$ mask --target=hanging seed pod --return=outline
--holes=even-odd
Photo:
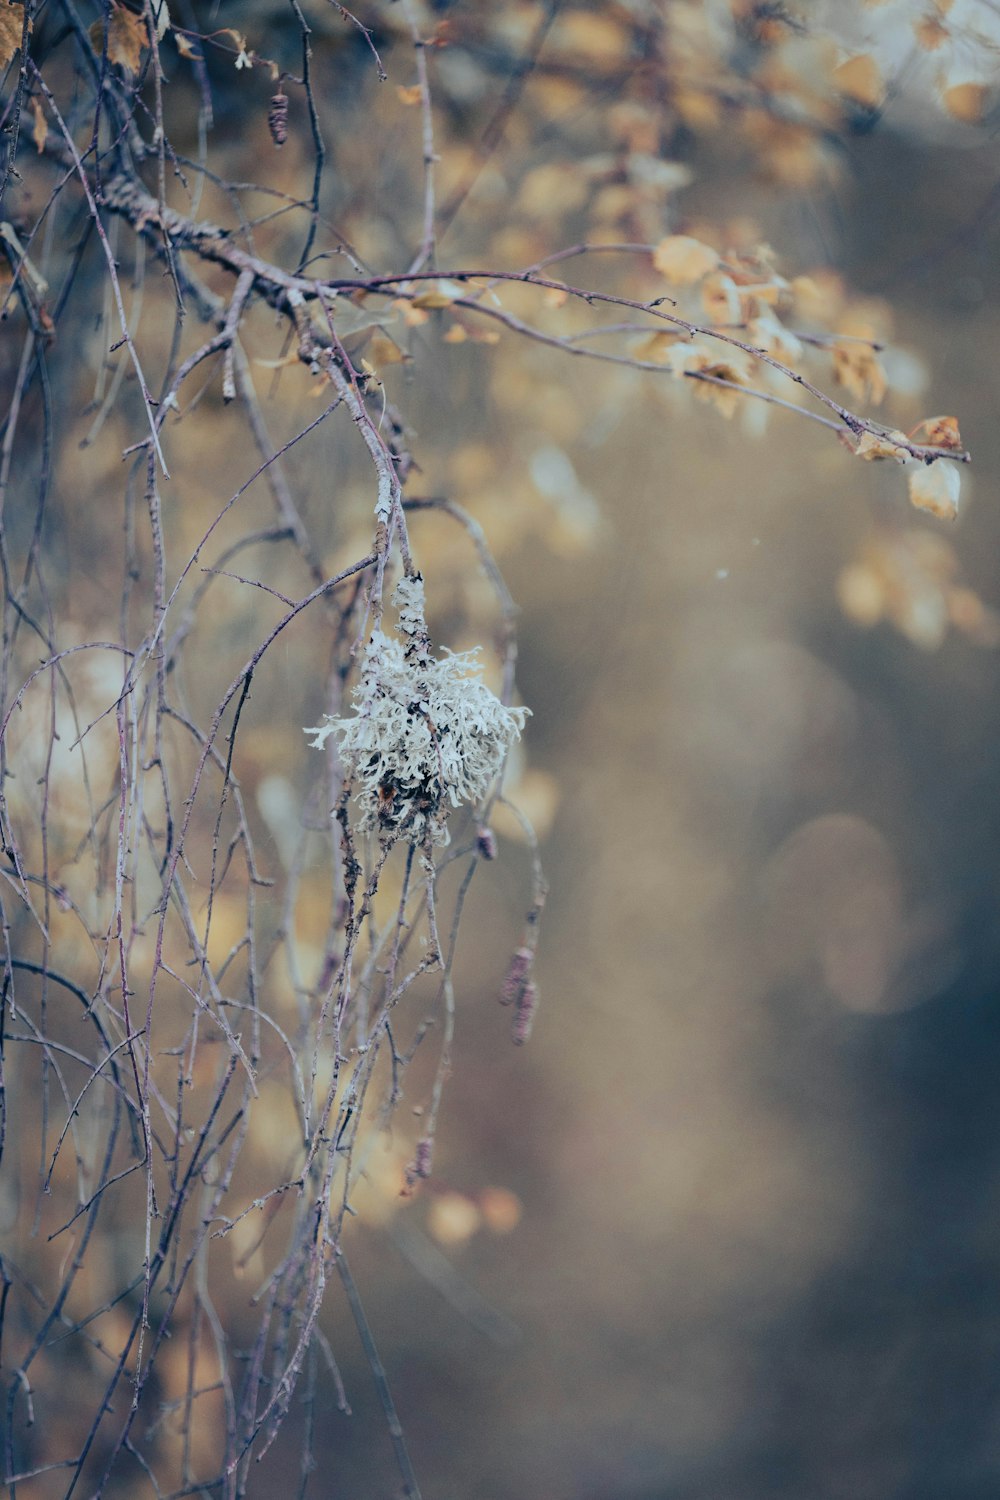
[[[271,98],[267,116],[270,133],[275,146],[279,148],[285,144],[288,134],[288,118],[289,100],[287,95],[280,91]]]

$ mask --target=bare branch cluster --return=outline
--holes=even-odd
[[[501,336],[701,391],[727,416],[738,401],[791,411],[838,434],[854,455],[909,464],[916,503],[952,514],[958,481],[926,481],[969,459],[952,418],[933,419],[907,434],[845,403],[878,404],[884,379],[878,329],[846,320],[847,294],[783,276],[766,245],[715,246],[673,229],[672,195],[685,179],[662,142],[700,105],[753,119],[775,161],[789,144],[788,97],[717,53],[712,73],[697,47],[680,73],[680,5],[599,9],[548,1],[505,26],[502,7],[471,7],[463,39],[416,0],[352,11],[291,0],[285,15],[245,6],[244,35],[195,0],[93,3],[1,3],[4,365],[8,397],[0,437],[0,730],[6,1202],[10,1247],[0,1262],[4,1404],[0,1457],[10,1494],[100,1494],[115,1481],[135,1493],[244,1495],[302,1393],[300,1492],[306,1494],[325,1391],[345,1410],[348,1396],[320,1315],[332,1281],[340,1283],[381,1398],[405,1494],[419,1491],[384,1371],[346,1258],[344,1233],[391,1123],[405,1147],[395,1192],[428,1178],[457,1026],[456,959],[462,911],[477,868],[494,858],[505,762],[526,716],[516,705],[516,610],[475,515],[447,495],[422,495],[404,398],[426,336],[488,348]],[[570,244],[521,257],[445,253],[442,242],[490,179],[518,110],[559,113],[535,87],[637,91],[614,112],[615,152],[580,169],[559,217],[573,216],[578,186],[605,206]],[[492,592],[493,692],[463,655],[434,654],[424,613],[421,562],[411,533],[429,514],[457,528]],[[529,855],[510,965],[499,986],[516,1044],[529,1037],[539,997],[533,971],[545,886],[531,825],[507,806]],[[231,158],[208,146],[217,111],[257,149],[281,152],[296,191],[228,178]],[[732,55],[765,57],[799,33],[783,7],[732,7]],[[376,221],[371,152],[399,155],[403,230]],[[335,184],[330,79],[355,101],[355,149],[338,144],[338,170],[357,179]],[[824,104],[816,121],[793,111],[803,151],[825,148],[837,122]],[[560,165],[537,162],[522,179],[536,199],[555,189]],[[378,90],[389,79],[404,130],[379,123]],[[86,1396],[59,1421],[65,1368]],[[313,757],[301,758],[302,725],[323,716]],[[472,149],[455,150],[481,94]],[[393,588],[401,622],[395,636],[382,623]],[[316,503],[301,478],[310,462],[324,493]],[[225,1288],[236,1278],[247,1291],[237,1316]],[[81,380],[95,379],[81,419]],[[351,237],[329,222],[343,209]]]

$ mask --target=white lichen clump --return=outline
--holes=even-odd
[[[520,735],[528,709],[506,707],[482,682],[478,651],[432,657],[425,624],[423,582],[418,575],[400,580],[392,597],[399,612],[399,640],[375,629],[365,648],[359,683],[353,692],[354,714],[349,717],[326,717],[324,725],[307,729],[313,748],[322,748],[329,735],[336,735],[343,765],[355,781],[362,828],[400,835],[417,845],[429,837],[436,846],[448,843],[447,816],[452,808],[481,802],[499,773],[509,747]]]

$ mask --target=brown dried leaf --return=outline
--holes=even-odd
[[[148,43],[146,27],[142,17],[122,7],[113,5],[107,21],[107,55],[110,61],[133,72],[138,72],[141,64],[141,53]],[[94,22],[88,31],[96,52],[101,53],[104,45],[104,22]]]
[[[855,339],[836,342],[832,349],[833,371],[836,381],[845,387],[855,399],[861,402],[869,400],[878,405],[886,394],[887,384],[885,372],[877,353],[870,345]]]
[[[677,285],[694,283],[715,269],[719,263],[719,254],[713,248],[690,236],[675,235],[667,237],[658,244],[653,253],[653,265],[669,283]]]
[[[0,0],[0,67],[6,67],[11,61],[21,45],[24,22],[24,6],[18,3],[10,4]]]
[[[963,444],[959,430],[957,418],[950,416],[940,416],[923,420],[915,430],[915,434],[921,434],[921,441],[928,446],[941,448],[950,451],[959,452],[963,450]]]
[[[961,480],[958,468],[949,462],[940,462],[930,465],[923,465],[908,476],[910,502],[917,508],[925,510],[944,520],[954,520],[957,516]]]
[[[420,103],[422,90],[420,84],[408,86],[398,86],[396,91],[397,97],[401,103],[409,107]]]
[[[200,55],[191,42],[188,37],[181,33],[175,31],[174,38],[179,54],[184,58],[188,60],[198,60]]]

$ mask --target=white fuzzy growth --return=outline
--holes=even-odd
[[[357,782],[363,829],[396,829],[417,844],[429,833],[434,844],[447,843],[446,817],[449,809],[482,801],[499,772],[508,748],[519,737],[528,709],[505,707],[481,680],[477,651],[435,658],[412,652],[413,644],[426,641],[421,580],[403,579],[394,596],[407,645],[376,630],[365,649],[360,681],[353,694],[355,714],[341,718],[326,717],[325,725],[305,730],[319,749],[331,734],[337,736],[342,762]]]
[[[399,611],[399,633],[411,637],[418,637],[426,633],[424,584],[421,575],[400,578],[391,598]]]

